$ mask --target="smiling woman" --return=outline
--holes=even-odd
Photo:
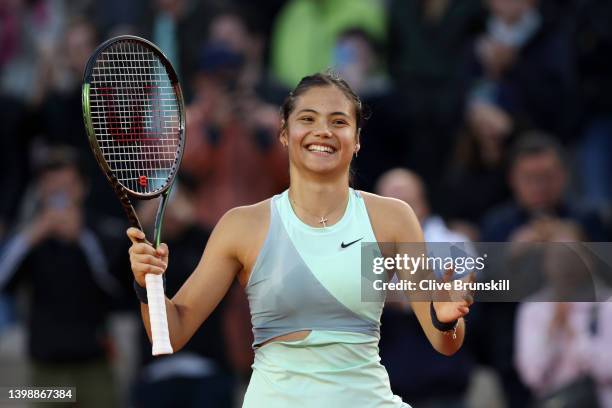
[[[253,327],[255,356],[252,376],[244,401],[244,407],[315,407],[345,404],[360,407],[408,407],[390,389],[388,374],[379,361],[378,348],[380,320],[384,298],[366,302],[361,299],[361,249],[357,242],[421,242],[423,238],[417,219],[409,206],[400,201],[354,190],[349,187],[349,170],[352,157],[358,152],[363,117],[361,101],[343,80],[330,74],[317,74],[304,78],[281,107],[282,126],[279,138],[289,155],[290,188],[281,194],[254,205],[232,209],[219,221],[209,240],[201,261],[191,276],[172,300],[166,299],[171,341],[175,350],[180,349],[206,319],[227,291],[232,281],[237,277],[248,295]],[[464,330],[463,316],[468,313],[469,301],[450,302],[413,302],[412,306],[432,346],[445,355],[453,354],[462,345]],[[127,233],[134,242],[130,252],[135,280],[142,285],[144,273],[164,273],[168,261],[168,248],[164,245],[157,249],[136,241],[145,237],[139,230],[131,229]],[[144,326],[149,327],[147,305],[142,304]]]

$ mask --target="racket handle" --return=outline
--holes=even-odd
[[[163,279],[161,275],[153,274],[146,274],[145,279],[151,331],[152,343],[152,355],[172,354],[173,350],[170,342],[168,325],[163,284]]]

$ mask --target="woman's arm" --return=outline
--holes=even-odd
[[[166,297],[166,307],[171,344],[175,352],[183,347],[219,303],[228,290],[233,280],[242,267],[237,251],[236,238],[242,235],[244,216],[242,209],[238,208],[227,212],[218,223],[210,237],[203,255],[197,267],[181,288],[171,300]],[[133,273],[138,284],[144,287],[144,276],[148,273],[162,274],[165,270],[168,262],[168,248],[164,243],[156,250],[150,245],[137,242],[145,236],[139,229],[129,228],[128,235],[134,244],[130,249],[130,256]],[[141,304],[142,317],[147,333],[151,339],[148,305]]]
[[[469,305],[467,301],[434,301],[433,305],[438,319],[441,323],[447,323],[459,320],[455,332],[443,332],[434,327],[430,311],[430,301],[423,301],[419,299],[411,301],[411,305],[426,336],[436,351],[448,356],[453,355],[461,346],[464,340],[465,324],[463,317],[469,312]],[[398,244],[405,243],[415,243],[424,242],[423,232],[416,216],[410,206],[403,202],[398,201],[392,204],[397,207],[395,210],[402,222],[395,224],[402,227],[396,229],[396,237],[394,241]],[[414,298],[414,294],[407,293],[408,298]],[[436,277],[431,273],[431,279]],[[417,256],[421,254],[412,254]]]
[[[417,218],[410,206],[402,201],[395,199],[366,194],[370,216],[376,228],[376,237],[379,242],[395,242],[397,254],[418,257],[426,253],[423,233]],[[470,302],[464,300],[456,301],[434,302],[434,307],[438,320],[442,323],[452,322],[458,319],[455,335],[440,331],[433,326],[430,311],[430,300],[424,300],[434,298],[427,293],[420,292],[416,294],[407,290],[406,294],[421,326],[434,349],[445,355],[452,355],[461,347],[464,337],[465,326],[463,318],[469,311]],[[406,270],[398,270],[399,278],[409,281],[426,278],[427,271],[419,271],[413,274]],[[431,273],[431,280],[436,277]]]

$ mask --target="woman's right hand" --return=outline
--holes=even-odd
[[[131,227],[127,231],[127,235],[132,243],[129,252],[132,272],[137,283],[142,287],[146,287],[145,279],[145,275],[150,273],[157,274],[163,274],[167,268],[169,251],[167,246],[164,242],[156,249],[145,241],[145,234],[139,229]]]

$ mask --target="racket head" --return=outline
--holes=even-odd
[[[178,77],[171,63],[158,47],[146,39],[135,36],[123,35],[106,40],[94,51],[85,68],[82,91],[83,116],[90,144],[98,163],[115,189],[119,188],[138,199],[148,199],[156,197],[168,190],[178,170],[185,146],[185,113],[183,96]]]

